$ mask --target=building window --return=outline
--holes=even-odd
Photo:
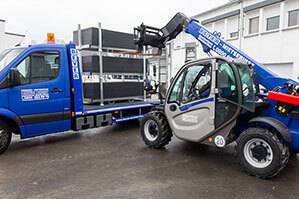
[[[230,34],[230,38],[233,39],[240,37],[239,36],[239,32],[237,31],[235,32],[231,32]]]
[[[267,18],[267,25],[266,30],[269,31],[279,29],[280,25],[280,16],[277,16],[273,17]]]
[[[255,17],[250,19],[249,20],[249,34],[251,34],[258,33],[259,31],[259,17]]]
[[[299,9],[291,11],[289,11],[288,26],[292,26],[299,25]]]

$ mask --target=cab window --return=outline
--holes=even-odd
[[[218,64],[217,80],[218,96],[216,99],[215,112],[215,127],[217,128],[224,124],[226,122],[230,121],[234,116],[237,113],[239,105],[239,91],[236,74],[231,65],[223,61],[219,61]]]
[[[238,99],[237,81],[234,72],[232,68],[229,64],[224,62],[220,62],[219,65],[218,75],[217,82],[217,87],[219,91],[219,95],[220,97],[235,103],[238,103]]]
[[[58,75],[60,67],[60,56],[59,52],[55,51],[45,51],[41,52],[35,52],[31,54],[20,63],[16,68],[18,70],[20,77],[21,83],[22,85],[27,84],[42,82],[49,81],[55,79]]]
[[[177,80],[172,89],[168,102],[172,103],[176,103],[175,102],[179,104],[180,100],[180,94],[182,81],[184,74],[183,72]]]
[[[185,69],[185,71],[181,73],[180,77],[177,80],[172,88],[168,102],[175,102],[179,104],[185,104],[192,101],[205,98],[209,96],[211,88],[211,64],[196,64]]]
[[[188,68],[185,78],[182,93],[182,104],[187,103],[196,100],[208,97],[210,93],[211,83],[211,67],[208,65],[196,65]]]
[[[240,76],[242,87],[242,107],[250,111],[254,111],[255,110],[256,92],[257,92],[256,89],[255,84],[254,84],[251,72],[248,66],[246,65],[239,64],[238,67],[238,69]]]

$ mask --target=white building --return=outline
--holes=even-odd
[[[264,65],[274,72],[282,76],[287,76],[295,79],[299,79],[299,55],[298,51],[299,43],[299,0],[244,0],[242,1],[231,1],[224,5],[197,15],[194,17],[197,19],[211,31],[217,31],[221,32],[223,38],[238,48],[243,50],[248,55]],[[173,77],[178,70],[187,60],[208,57],[202,52],[201,45],[192,36],[182,33],[171,44],[171,53],[170,72]]]
[[[0,51],[4,50],[4,49],[13,47],[22,42],[24,41],[25,35],[13,33],[7,32],[5,30],[5,20],[0,19]]]

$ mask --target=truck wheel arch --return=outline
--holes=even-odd
[[[18,121],[15,119],[10,118],[2,115],[0,115],[0,120],[4,121],[11,129],[14,134],[20,135],[21,133],[20,125],[20,121]]]
[[[268,128],[270,127],[274,128],[281,137],[287,142],[291,142],[292,138],[292,136],[288,128],[288,127],[278,120],[275,119],[270,117],[257,117],[255,118],[254,118],[249,121],[249,125],[252,126],[259,126]]]
[[[18,134],[21,135],[22,133],[20,126],[24,125],[23,124],[22,120],[13,112],[9,110],[4,108],[0,108],[0,119],[7,123],[13,132],[14,134]]]

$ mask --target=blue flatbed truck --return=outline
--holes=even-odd
[[[41,44],[24,47],[19,47],[6,50],[0,55],[0,153],[5,152],[11,142],[12,134],[20,135],[22,139],[54,133],[72,130],[79,130],[110,125],[114,123],[123,122],[141,118],[160,102],[152,101],[140,101],[103,106],[97,105],[87,105],[83,105],[82,77],[80,71],[80,66],[75,44]]]

